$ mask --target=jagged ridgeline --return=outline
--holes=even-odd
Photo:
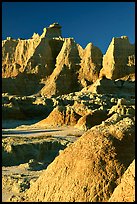
[[[31,39],[16,39],[8,38],[2,42],[2,100],[3,136],[3,163],[5,166],[19,164],[23,162],[27,162],[24,167],[31,167],[34,171],[40,164],[40,168],[44,168],[43,172],[35,182],[30,182],[23,192],[13,195],[9,199],[9,201],[18,202],[107,202],[135,202],[135,106],[135,46],[130,43],[128,37],[124,36],[111,39],[112,40],[104,56],[99,48],[90,43],[84,48],[77,44],[73,38],[63,38],[61,32],[61,26],[57,23],[55,23],[44,29],[42,35],[34,33]],[[19,122],[26,121],[31,119],[31,125],[25,126],[19,126],[16,124],[17,131],[21,129],[21,134],[25,134],[25,130],[50,130],[52,135],[45,139],[46,135],[39,136],[30,138],[30,133],[20,141],[20,137],[6,136],[10,121]],[[71,134],[61,136],[60,129],[65,127],[69,130],[72,128],[82,133],[69,143],[68,138],[73,138]],[[54,130],[59,131],[57,136],[58,140],[54,136]],[[5,182],[6,189],[8,185],[8,179]],[[62,142],[57,143],[62,137]],[[46,142],[50,139],[50,143]]]
[[[90,43],[89,43],[84,50],[79,44],[77,44],[73,38],[63,38],[61,32],[61,26],[57,23],[55,23],[44,29],[42,35],[34,33],[30,39],[12,39],[11,37],[7,37],[7,39],[2,41],[2,89],[3,93],[6,93],[18,95],[26,95],[39,94],[43,96],[52,97],[50,96],[65,94],[81,90],[83,88],[87,88],[91,90],[97,88],[92,88],[94,83],[98,84],[104,78],[110,79],[104,82],[109,84],[110,88],[110,80],[113,81],[120,79],[128,81],[134,81],[135,67],[135,46],[129,43],[128,37],[124,36],[117,38],[112,38],[112,40],[105,55],[104,56],[99,48]],[[111,83],[112,88],[109,90],[115,89],[114,83]]]

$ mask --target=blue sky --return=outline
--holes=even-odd
[[[135,43],[135,2],[2,2],[2,39],[6,39],[6,37],[10,36],[16,39],[20,37],[28,39],[32,36],[34,32],[38,33],[41,35],[44,27],[48,27],[51,23],[58,22],[62,27],[62,37],[74,37],[75,41],[79,44],[84,48],[90,41],[96,46],[100,48],[103,53],[105,53],[112,38],[113,37],[119,37],[123,35],[128,36],[131,43]]]

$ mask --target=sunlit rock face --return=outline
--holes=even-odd
[[[41,91],[41,95],[47,96],[49,97],[53,95],[57,95],[69,93],[71,92],[80,90],[80,86],[78,82],[78,74],[80,67],[80,58],[78,50],[77,45],[74,40],[75,39],[67,38],[66,38],[64,42],[61,50],[56,59],[56,66],[49,78],[47,79],[46,84],[42,89]]]
[[[124,36],[117,38],[113,38],[104,57],[99,48],[90,43],[84,49],[78,44],[77,44],[73,38],[62,38],[61,27],[58,23],[53,23],[48,27],[43,29],[43,33],[41,35],[34,33],[30,39],[19,39],[15,40],[10,37],[2,41],[2,88],[4,93],[23,95],[40,94],[49,97],[56,95],[65,94],[81,90],[90,86],[94,87],[98,81],[102,80],[103,77],[112,80],[121,79],[125,81],[129,80],[131,81],[135,81],[135,50],[134,45],[130,44],[128,37]],[[111,89],[109,86],[108,93]],[[7,86],[10,82],[11,86]]]
[[[31,39],[25,40],[19,39],[17,40],[10,38],[7,39],[2,42],[2,74],[3,78],[14,77],[15,77],[20,73],[26,72],[27,73],[42,74],[45,76],[49,75],[53,71],[55,64],[55,59],[59,52],[63,43],[63,39],[58,39],[57,37],[61,37],[61,32],[60,28],[62,28],[57,24],[53,24],[45,31],[46,27],[40,37],[38,34],[34,33]],[[52,35],[49,35],[51,31]],[[56,37],[57,39],[53,39]]]
[[[51,74],[55,67],[56,58],[60,51],[63,44],[64,40],[61,36],[61,26],[56,23],[49,26],[46,31],[44,30],[41,36],[35,33],[33,34],[32,38],[26,40],[20,39],[16,40],[9,37],[2,42],[2,65],[3,91],[8,92],[12,94],[17,94],[26,95],[33,94],[39,91],[43,87],[40,83],[42,79],[44,80]],[[8,80],[12,84],[11,88],[6,86]],[[37,88],[35,87],[37,84]]]
[[[109,202],[135,202],[135,160],[133,160],[133,161],[128,168],[122,177],[120,184],[117,186],[112,195],[110,199],[109,198]]]
[[[113,38],[110,44],[106,53],[103,58],[103,68],[101,69],[100,76],[106,76],[106,78],[111,79],[117,79],[123,77],[127,75],[135,72],[135,46],[131,44],[130,43],[128,38],[129,37],[123,36],[119,38]]]
[[[7,38],[9,39],[3,41],[2,46],[2,77],[4,78],[15,77],[20,73],[24,72],[26,65],[29,60],[33,55],[35,51],[41,40],[39,37],[36,39],[32,39],[24,40],[20,39],[16,40],[11,38]]]
[[[99,73],[102,67],[102,61],[103,55],[100,49],[92,44],[93,43],[89,43],[83,51],[81,59],[80,68],[81,66],[79,73],[79,79],[81,83],[82,87],[86,87],[87,85],[91,84],[96,81],[99,77]]]

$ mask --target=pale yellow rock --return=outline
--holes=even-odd
[[[134,46],[129,43],[128,37],[124,36],[120,38],[113,38],[105,55],[103,57],[101,50],[91,43],[88,44],[84,50],[73,38],[62,38],[61,27],[58,23],[53,23],[48,27],[43,29],[43,33],[41,35],[34,33],[31,38],[26,40],[20,39],[16,40],[9,37],[7,39],[2,41],[2,76],[3,80],[2,82],[3,92],[7,92],[11,94],[23,95],[38,94],[49,97],[56,95],[66,94],[80,90],[85,87],[84,91],[89,90],[92,92],[104,91],[110,93],[118,93],[117,84],[122,80],[135,81],[135,53]],[[119,79],[115,87],[114,83],[102,80],[103,76],[109,79]],[[126,93],[124,92],[130,93],[134,91],[131,86],[127,84],[127,86],[121,92]],[[6,84],[11,83],[10,87]],[[103,61],[103,69],[102,66],[102,59]]]
[[[66,38],[64,42],[61,50],[58,55],[56,59],[56,66],[49,78],[47,79],[46,86],[43,87],[41,91],[41,95],[47,96],[49,97],[53,95],[58,95],[72,92],[79,89],[79,86],[77,77],[76,73],[78,72],[80,67],[79,62],[80,64],[80,59],[78,50],[77,45],[74,40],[75,39],[67,38]]]
[[[48,117],[35,124],[36,127],[42,126],[45,127],[50,127],[50,126],[54,127],[66,125],[70,125],[72,126],[76,124],[78,120],[81,116],[76,113],[71,107],[67,106],[66,107],[62,106],[57,106],[49,115]]]
[[[49,41],[55,37],[61,37],[61,27],[58,23],[54,23],[48,28],[44,28],[43,34],[40,37],[38,34],[34,33],[31,39],[23,40],[20,39],[16,40],[9,37],[7,40],[2,41],[2,77],[5,78],[12,77],[16,77],[19,73],[24,72],[27,68],[27,72],[31,73],[35,73],[42,72],[46,75],[46,72],[51,74],[51,71],[48,71],[48,69],[53,71],[54,67],[54,63],[52,63],[56,60],[52,58],[55,56],[52,56],[53,53],[52,42],[50,44]],[[55,51],[53,52],[56,52],[57,48],[55,46]],[[46,71],[43,69],[47,69]],[[42,39],[45,38],[46,36],[46,39]]]
[[[18,75],[19,73],[23,72],[28,61],[33,55],[35,51],[41,40],[39,37],[37,40],[33,39],[25,40],[9,40],[4,43],[2,49],[2,77],[6,78],[10,77],[14,77]]]
[[[81,67],[79,73],[79,79],[81,82],[83,87],[87,86],[87,85],[91,84],[96,81],[99,77],[99,73],[102,67],[102,58],[103,56],[101,50],[95,46],[91,43],[89,43],[84,50],[81,56],[82,56],[81,62],[80,65]]]
[[[123,36],[120,38],[112,38],[112,40],[108,48],[106,53],[103,58],[103,67],[100,72],[100,77],[105,76],[109,79],[117,79],[125,76],[129,74],[135,73],[135,46],[131,44],[130,43],[128,37],[124,36],[123,38]]]

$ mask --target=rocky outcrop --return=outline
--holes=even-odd
[[[44,28],[43,31],[43,32],[41,36],[43,39],[43,37],[50,38],[57,38],[55,37],[60,38],[62,37],[61,31],[61,27],[58,23],[55,23],[51,24],[48,28]]]
[[[130,165],[122,177],[120,184],[117,186],[112,195],[110,199],[109,198],[109,202],[135,202],[135,159]]]
[[[10,201],[53,202],[83,202],[134,201],[134,163],[131,164],[135,157],[135,60],[134,45],[130,44],[128,38],[124,36],[120,38],[113,38],[106,53],[103,58],[101,50],[90,43],[84,49],[71,38],[62,38],[61,31],[61,26],[57,22],[44,29],[42,35],[34,33],[31,39],[25,40],[8,38],[2,42],[2,88],[4,93],[2,95],[2,108],[3,128],[12,127],[12,125],[9,121],[18,120],[18,123],[14,122],[15,127],[19,126],[18,124],[24,124],[23,119],[26,124],[31,124],[30,127],[22,125],[19,129],[11,130],[12,138],[7,130],[3,130],[3,165],[7,166],[18,165],[25,162],[24,167],[31,171],[38,171],[42,168],[46,168],[37,180],[37,181],[23,189],[24,194],[11,196]],[[27,132],[22,130],[28,128],[27,131],[31,129],[32,137],[28,131],[28,137],[14,137],[21,127],[21,135]],[[67,128],[67,133],[65,137],[61,130]],[[8,184],[8,180],[4,180],[4,185]],[[75,129],[72,134],[71,128]],[[46,131],[52,135],[47,135]],[[77,131],[78,135],[74,135]],[[38,133],[38,137],[34,136]]]
[[[79,79],[83,87],[88,86],[90,84],[91,84],[96,81],[99,77],[99,73],[102,67],[102,58],[103,56],[101,50],[95,46],[91,43],[89,43],[83,51],[82,59],[80,65],[81,67],[79,71]]]
[[[39,71],[44,72],[44,76],[51,74],[54,68],[55,59],[59,52],[63,43],[63,39],[61,37],[61,32],[59,24],[51,24],[47,29],[45,28],[41,36],[37,35],[39,34],[34,33],[31,39],[26,40],[20,39],[16,40],[11,38],[7,38],[9,39],[3,41],[2,46],[2,77],[5,78],[14,77],[21,73],[25,71],[28,73],[34,73],[39,74]]]
[[[135,81],[130,81],[126,80],[128,81],[117,79],[119,80],[114,80],[108,79],[104,77],[100,79],[97,79],[95,83],[82,89],[83,92],[86,91],[94,93],[102,94],[107,93],[113,94],[128,95],[135,95]]]
[[[100,72],[100,77],[105,76],[106,76],[106,78],[114,80],[125,76],[132,73],[135,73],[135,46],[131,44],[130,43],[128,37],[124,36],[120,37],[122,38],[113,38],[110,44],[106,53],[103,58],[103,67]]]
[[[68,38],[66,39],[65,39],[64,43],[60,52],[56,59],[56,67],[53,72],[48,79],[47,78],[46,85],[42,88],[41,93],[41,95],[47,96],[49,97],[53,95],[59,95],[68,93],[79,90],[78,77],[78,73],[80,66],[80,57],[78,51],[77,45],[74,40],[75,39]]]
[[[74,103],[73,108],[77,114],[81,115],[79,116],[84,116],[90,114],[92,112],[91,108],[88,108],[86,104],[85,104],[80,101],[78,103],[77,99]]]
[[[45,78],[51,74],[55,67],[55,61],[56,57],[58,54],[62,46],[63,42],[62,40],[51,39],[51,40],[48,38],[42,38],[33,55],[28,61],[25,71],[28,74],[33,74],[37,75],[37,77],[41,79],[41,78]]]
[[[81,116],[76,113],[70,106],[57,106],[49,115],[46,119],[44,119],[41,121],[35,124],[35,127],[41,126],[44,127],[56,127],[66,125],[70,125],[72,126],[76,124],[78,120]]]
[[[15,96],[3,94],[2,101],[2,116],[3,120],[8,119],[32,119],[37,118],[42,119],[43,117],[47,117],[49,114],[53,109],[53,104],[52,100],[43,99],[36,96],[27,97],[25,96]]]
[[[104,80],[100,81],[104,77],[111,80],[110,84],[106,84],[107,89],[110,89],[109,93],[117,92],[118,90],[114,85],[112,88],[112,80],[135,81],[135,51],[134,45],[131,45],[127,37],[113,38],[105,55],[103,57],[101,50],[91,43],[88,44],[85,49],[75,42],[73,38],[62,38],[61,27],[58,23],[54,23],[47,28],[44,28],[42,35],[35,33],[33,35],[30,39],[26,40],[20,39],[16,40],[9,37],[7,40],[2,41],[2,88],[4,93],[20,95],[29,95],[38,93],[44,96],[50,97],[69,93],[81,90],[82,88],[86,88],[91,84],[92,88],[101,82],[104,84]],[[130,92],[128,85],[122,92],[128,89],[128,92]],[[9,82],[12,86],[8,86]]]
[[[96,110],[92,111],[90,114],[85,115],[79,119],[76,125],[74,126],[80,129],[85,130],[89,129],[94,126],[97,125],[98,125],[103,121],[107,119],[107,112],[102,110]]]
[[[119,180],[134,158],[135,149],[134,148],[134,141],[133,139],[135,135],[134,123],[131,118],[120,119],[119,123],[116,120],[114,124],[104,126],[103,124],[95,127],[88,131],[80,138],[74,143],[68,147],[57,157],[55,159],[48,167],[33,185],[26,193],[25,197],[25,201],[37,201],[42,202],[47,201],[52,202],[56,201],[61,202],[83,202],[81,201],[90,202],[104,202],[108,201],[112,194],[115,188],[119,184]],[[115,130],[120,126],[121,132],[120,136]],[[113,131],[112,133],[111,127],[113,126]]]
[[[130,105],[121,103],[122,99],[119,99],[117,104],[113,106],[112,107],[109,111],[108,115],[113,115],[111,114],[118,113],[120,115],[133,115],[134,117],[135,113],[135,107],[134,106],[129,104]]]
[[[39,36],[37,39],[33,38],[28,40],[24,40],[20,39],[16,40],[11,38],[7,38],[9,39],[3,41],[2,46],[2,77],[4,78],[15,77],[20,73],[24,72],[25,68],[30,57],[33,56],[34,53],[36,48],[39,44],[41,40]]]
[[[11,38],[3,41],[2,46],[2,72],[3,82],[2,86],[3,88],[3,92],[8,92],[12,94],[28,95],[33,94],[37,91],[38,92],[42,88],[41,81],[51,74],[55,67],[56,58],[61,49],[63,42],[63,38],[61,38],[61,32],[60,28],[61,28],[58,24],[54,24],[48,27],[46,31],[44,30],[43,34],[40,36],[34,33],[31,39],[25,40],[20,39],[16,40]],[[8,82],[12,83],[14,88],[5,86]],[[26,83],[26,79],[29,78],[29,82]],[[35,85],[39,87],[35,90]]]
[[[27,56],[28,58],[24,63],[20,62],[20,69],[13,69],[17,72],[16,73],[15,75],[10,68],[10,67],[5,68],[3,74],[4,74],[2,82],[2,86],[3,92],[7,92],[11,94],[24,95],[29,95],[34,94],[39,92],[45,84],[44,82],[48,76],[52,73],[55,67],[56,58],[62,46],[63,42],[63,40],[53,39],[43,38],[39,40],[39,44],[37,46],[33,51],[33,53],[31,56],[27,51]],[[11,69],[14,65],[14,62],[11,61],[11,65],[8,65],[10,64],[6,62],[6,66],[11,66]],[[20,51],[21,59],[23,55]],[[31,46],[27,49],[31,50]],[[7,86],[10,82],[11,86]],[[10,58],[14,60],[14,57]],[[9,71],[10,75],[7,73]],[[15,60],[17,61],[16,57]],[[29,39],[28,42],[29,44]],[[15,52],[17,51],[16,49]]]
[[[16,137],[11,137],[13,138],[7,137],[3,138],[2,143],[2,154],[3,156],[2,161],[2,165],[6,167],[11,166],[16,166],[21,164],[28,163],[28,168],[32,168],[34,167],[38,168],[34,165],[38,162],[42,162],[44,165],[45,170],[46,168],[54,159],[58,154],[59,156],[59,151],[65,149],[69,143],[70,145],[71,143],[64,139],[60,139],[52,137],[53,136],[49,137],[40,136],[42,137],[36,136],[31,136],[35,134],[35,130],[30,137],[25,136],[20,138],[20,136],[16,135]],[[15,132],[15,135],[17,130],[14,132],[13,130],[13,135]],[[44,156],[47,155],[46,157]]]
[[[28,95],[37,94],[41,89],[44,86],[41,82],[40,84],[40,80],[37,75],[33,74],[20,73],[17,77],[13,78],[3,78],[2,81],[2,91],[3,93],[7,93],[11,95],[28,96]],[[10,83],[10,87],[9,85]]]
[[[74,39],[68,38],[69,39],[65,39],[64,43],[60,52],[56,59],[56,67],[53,72],[49,78],[46,82],[46,86],[42,88],[41,93],[41,94],[46,96],[59,95],[69,93],[71,92],[80,90],[81,88],[93,83],[99,76],[99,72],[101,68],[102,64],[102,53],[99,48],[95,47],[92,43],[89,43],[85,49],[84,51],[81,46],[75,43]]]

